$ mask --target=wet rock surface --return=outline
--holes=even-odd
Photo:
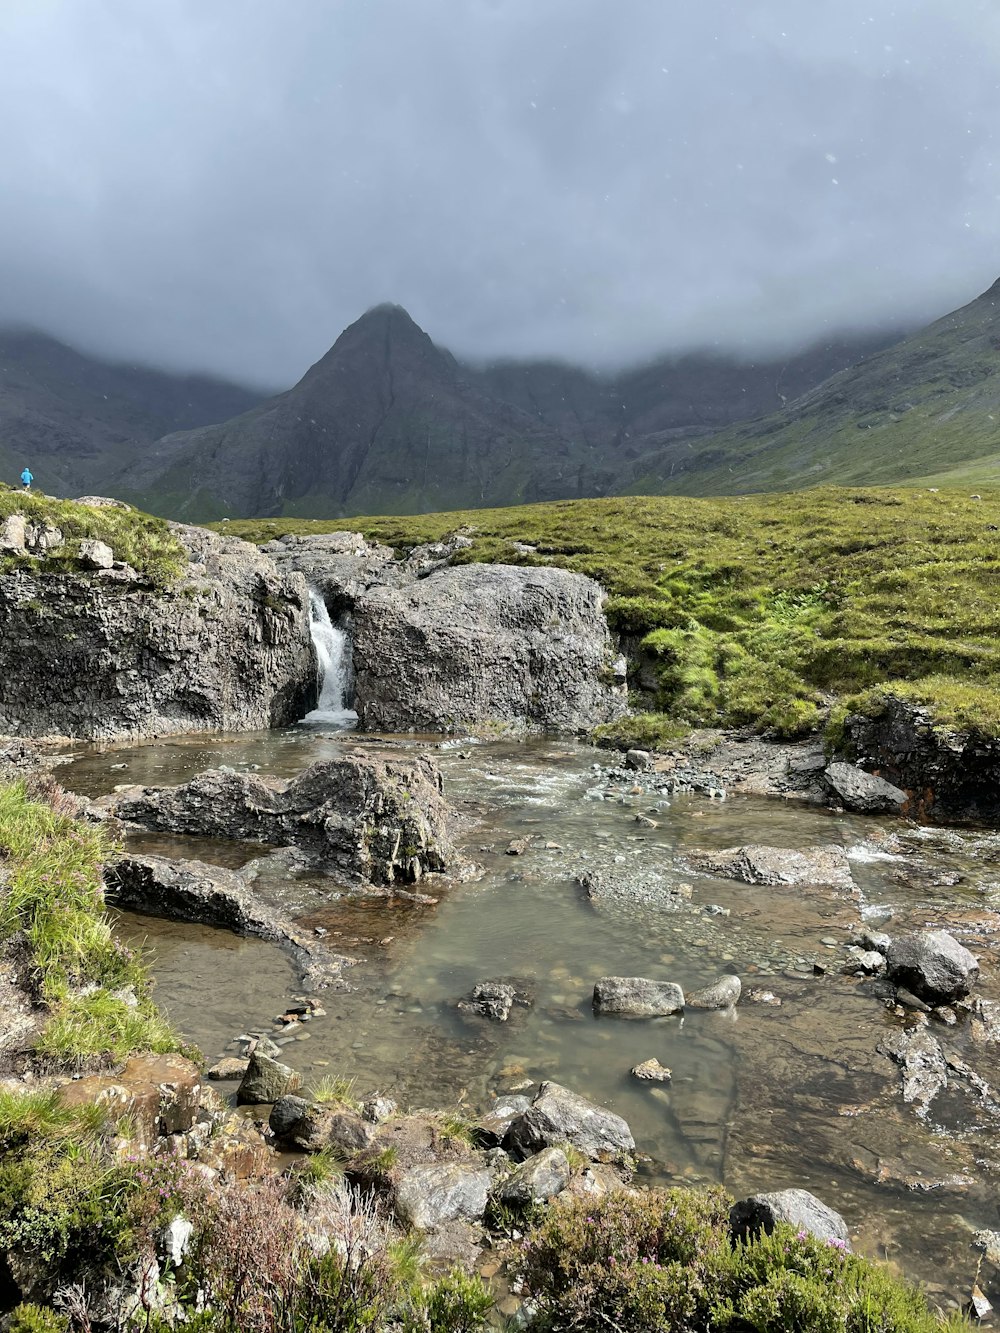
[[[645,1018],[669,1016],[683,1011],[685,1004],[684,992],[678,984],[637,977],[603,977],[594,984],[593,1005],[595,1013],[628,1017]]]
[[[321,862],[328,863],[354,880],[386,885],[417,881],[425,874],[458,867],[459,859],[450,838],[448,806],[442,795],[440,774],[427,756],[397,757],[354,752],[312,766],[292,780],[283,781],[230,770],[212,770],[174,788],[132,787],[117,792],[99,802],[98,807],[129,823],[156,830],[282,845],[293,844]]]
[[[892,937],[886,951],[886,970],[890,979],[931,1004],[946,1004],[967,995],[979,976],[979,965],[974,955],[945,931],[926,931]]]
[[[700,871],[759,885],[785,885],[820,884],[857,892],[848,858],[842,847],[830,845],[799,850],[749,844],[744,846],[716,851],[694,851],[689,854],[690,863]]]
[[[742,985],[739,977],[734,975],[726,975],[710,985],[688,993],[685,997],[685,1005],[690,1008],[712,1010],[734,1006],[739,1002],[742,992]]]
[[[310,643],[307,586],[299,575],[283,575],[253,545],[183,525],[170,526],[187,550],[190,564],[182,577],[165,591],[148,587],[130,570],[108,567],[102,543],[93,543],[87,571],[71,574],[38,574],[22,569],[0,576],[0,730],[25,735],[59,735],[101,739],[162,735],[209,730],[245,731],[292,723],[310,707],[315,693],[315,663]]]

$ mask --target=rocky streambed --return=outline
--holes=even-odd
[[[365,737],[293,728],[247,736],[188,737],[109,750],[76,751],[59,775],[66,787],[96,799],[118,786],[173,787],[224,765],[229,785],[279,779],[282,800],[311,765],[336,765],[351,751],[399,766],[430,753],[451,809],[448,856],[409,875],[396,847],[379,890],[362,889],[348,856],[320,868],[310,853],[315,820],[295,855],[225,837],[225,826],[166,819],[127,838],[133,858],[195,859],[239,883],[264,925],[253,940],[201,925],[121,912],[121,932],[150,942],[160,1004],[210,1059],[244,1059],[249,1042],[265,1035],[309,1088],[330,1075],[353,1080],[357,1094],[379,1093],[403,1104],[487,1111],[497,1096],[531,1095],[545,1079],[573,1089],[627,1120],[636,1141],[640,1173],[650,1180],[722,1181],[736,1193],[808,1187],[845,1216],[857,1246],[959,1300],[967,1298],[979,1257],[971,1243],[976,1230],[997,1228],[995,1143],[1000,1111],[993,1089],[1000,1021],[996,960],[1000,871],[997,835],[922,828],[895,817],[838,813],[804,800],[725,795],[715,781],[677,763],[669,773],[622,767],[589,747],[543,741],[494,743]],[[889,937],[941,928],[980,962],[969,996],[941,1005],[887,981],[881,971]],[[653,1017],[624,1017],[593,1001],[602,978],[635,978],[682,991],[688,1002]],[[149,908],[155,896],[139,888],[128,901]],[[218,792],[194,788],[209,807]],[[235,1095],[239,1076],[217,1086]]]

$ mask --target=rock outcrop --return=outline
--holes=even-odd
[[[966,732],[948,731],[936,724],[930,710],[908,701],[889,696],[876,716],[854,714],[845,719],[842,749],[855,761],[907,792],[911,799],[907,813],[924,822],[997,824],[1000,820],[1000,741]]]
[[[453,557],[472,543],[463,535],[413,550],[401,561],[390,548],[367,542],[361,534],[344,531],[307,537],[288,536],[263,548],[282,570],[301,573],[321,592],[332,617],[350,615],[355,679],[355,707],[366,729],[447,731],[459,728],[581,730],[618,717],[625,709],[623,680],[615,676],[616,657],[602,610],[603,592],[595,581],[563,569],[479,564],[451,565]]]
[[[449,838],[449,810],[441,792],[441,777],[430,758],[351,752],[312,766],[292,780],[283,781],[225,769],[207,771],[177,787],[126,787],[95,803],[122,820],[152,830],[299,847],[313,859],[334,868],[353,881],[388,885],[419,880],[425,873],[455,868],[459,863]]]
[[[166,589],[154,589],[129,567],[110,561],[103,543],[91,543],[84,569],[70,573],[41,573],[22,567],[0,576],[0,732],[24,735],[66,735],[90,739],[115,739],[211,730],[252,730],[287,724],[300,718],[315,702],[315,661],[310,639],[307,588],[301,576],[280,574],[271,561],[250,544],[186,526],[172,524],[172,531],[188,552],[189,564],[183,575]]]

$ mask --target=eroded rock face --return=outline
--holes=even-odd
[[[148,1148],[158,1136],[183,1134],[191,1129],[202,1106],[203,1084],[199,1070],[194,1063],[178,1054],[133,1056],[118,1074],[96,1074],[64,1084],[60,1091],[60,1100],[66,1106],[100,1105],[107,1108],[109,1124],[126,1115],[133,1118],[136,1141]]]
[[[906,700],[889,698],[877,717],[854,714],[845,720],[843,748],[848,755],[910,795],[909,813],[922,821],[1000,824],[1000,741],[961,732],[948,733],[936,724],[929,710]]]
[[[108,567],[108,549],[90,551],[91,572],[57,575],[19,570],[0,576],[0,732],[106,739],[214,730],[243,731],[287,724],[304,715],[315,699],[315,664],[310,638],[307,588],[300,575],[284,575],[252,545],[195,528],[173,524],[173,531],[188,551],[190,563],[184,576],[164,592],[150,589],[129,568]]]
[[[124,820],[148,829],[300,847],[315,859],[331,864],[356,881],[380,884],[417,881],[427,872],[442,871],[459,864],[448,831],[448,807],[441,793],[441,777],[430,758],[349,752],[334,759],[313,765],[291,781],[268,779],[230,770],[210,770],[179,786],[164,788],[131,787],[112,794],[96,804]]]
[[[353,611],[356,706],[362,726],[369,729],[446,731],[458,728],[538,728],[568,731],[584,729],[615,718],[624,711],[625,701],[611,674],[614,655],[602,607],[602,589],[592,580],[563,570],[484,565],[444,568],[401,588],[375,587],[359,598]]]

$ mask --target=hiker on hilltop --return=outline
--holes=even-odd
[[[30,490],[31,484],[33,480],[33,476],[28,467],[26,465],[25,467],[20,475],[20,479],[23,485],[25,490]]]

